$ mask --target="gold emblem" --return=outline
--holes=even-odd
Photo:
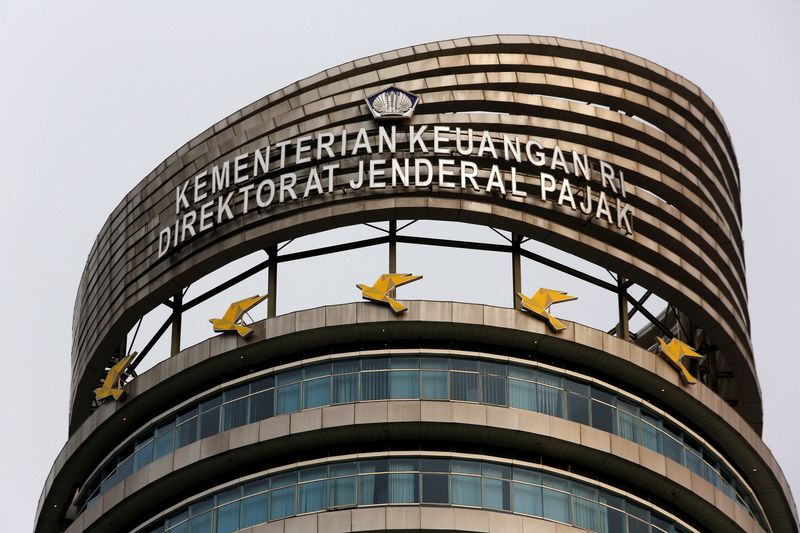
[[[693,348],[676,338],[672,338],[670,342],[666,343],[661,337],[657,337],[660,345],[662,355],[677,369],[683,381],[687,384],[695,384],[697,381],[683,364],[683,358],[688,357],[702,360],[704,357],[696,352]]]
[[[138,353],[134,352],[121,359],[109,369],[101,387],[95,389],[95,398],[97,402],[112,397],[116,400],[120,400],[125,395],[125,391],[121,388],[124,384],[123,379],[123,372],[131,361]]]
[[[371,287],[362,283],[355,286],[362,291],[362,298],[377,302],[387,303],[395,314],[399,314],[407,310],[408,308],[387,294],[391,292],[396,288],[409,283],[422,279],[423,275],[416,276],[410,274],[382,274]]]
[[[242,338],[246,338],[254,331],[243,324],[243,315],[265,300],[268,296],[262,296],[256,295],[239,301],[232,303],[221,319],[215,318],[208,319],[213,325],[214,332],[237,332]]]
[[[578,299],[577,297],[569,295],[566,292],[543,288],[539,288],[534,295],[528,297],[521,293],[517,293],[521,299],[523,308],[545,320],[554,332],[559,332],[567,328],[565,325],[548,312],[548,308],[553,304],[569,301]]]

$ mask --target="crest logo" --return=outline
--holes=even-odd
[[[391,86],[380,92],[366,98],[365,100],[375,120],[407,118],[411,117],[418,102],[420,97],[393,86]]]

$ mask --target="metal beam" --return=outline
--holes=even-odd
[[[277,294],[278,246],[276,245],[271,246],[266,250],[269,256],[268,263],[267,309],[266,318],[272,318],[276,316]]]
[[[180,352],[181,336],[182,318],[183,306],[182,308],[183,291],[181,290],[174,295],[172,300],[173,306],[171,329],[171,341],[170,356],[173,356]]]

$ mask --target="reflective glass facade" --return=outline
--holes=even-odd
[[[672,423],[648,408],[593,384],[522,365],[475,359],[435,356],[393,356],[342,360],[317,364],[276,373],[227,390],[183,409],[175,416],[164,421],[135,438],[134,443],[108,463],[100,477],[94,479],[81,507],[145,465],[183,446],[226,430],[275,416],[321,406],[372,400],[413,399],[463,401],[518,408],[567,419],[594,427],[640,444],[681,464],[722,490],[758,520],[763,520],[748,491],[718,459],[715,453]]]
[[[326,464],[289,471],[261,478],[224,490],[187,506],[146,529],[147,533],[229,533],[265,522],[313,512],[383,504],[409,504],[463,506],[510,512],[542,518],[601,533],[686,533],[693,530],[646,506],[608,490],[549,471],[533,468],[454,458],[393,457]]]

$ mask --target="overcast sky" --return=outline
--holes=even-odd
[[[0,2],[0,185],[2,189],[2,279],[6,279],[1,313],[6,330],[0,373],[0,414],[5,432],[0,447],[4,531],[28,531],[45,477],[66,439],[72,311],[74,297],[87,254],[106,217],[128,191],[174,150],[210,125],[264,95],[328,67],[363,56],[428,41],[495,33],[524,33],[560,36],[606,44],[648,58],[696,82],[717,103],[732,135],[741,170],[748,283],[756,360],[764,398],[765,437],[796,491],[800,489],[797,375],[800,365],[795,334],[798,328],[798,201],[800,190],[797,163],[800,120],[800,70],[798,66],[800,8],[798,2],[640,2],[505,2],[488,1],[370,3],[329,2],[209,2]],[[425,258],[431,265],[444,255],[432,250]],[[454,288],[436,296],[463,299]],[[283,304],[278,311],[305,306]],[[496,303],[490,296],[472,300]]]

